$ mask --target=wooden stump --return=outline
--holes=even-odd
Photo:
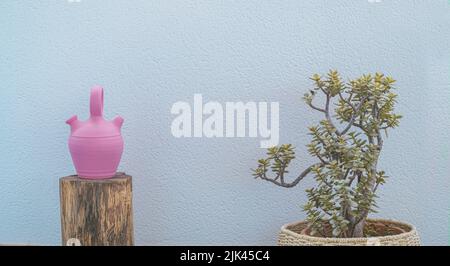
[[[132,177],[122,173],[117,173],[114,178],[102,180],[93,180],[81,179],[77,176],[71,176],[60,178],[61,230],[62,228],[62,245],[102,246],[115,245],[124,245],[128,246],[134,244],[133,229],[132,190]]]

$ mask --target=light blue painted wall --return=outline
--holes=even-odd
[[[135,235],[137,244],[244,244],[275,245],[278,228],[284,223],[305,218],[300,207],[305,201],[304,189],[314,184],[309,180],[291,191],[253,180],[249,170],[263,154],[257,139],[176,139],[170,134],[171,105],[179,100],[192,101],[194,93],[202,93],[205,100],[230,101],[279,101],[281,110],[281,143],[292,142],[298,147],[297,170],[311,161],[303,146],[309,142],[306,127],[321,118],[303,105],[301,97],[310,84],[308,76],[336,67],[348,78],[368,72],[382,71],[398,79],[399,97],[398,111],[404,115],[400,128],[389,135],[380,164],[392,178],[382,190],[379,216],[409,221],[417,226],[425,244],[446,245],[449,239],[450,149],[450,4],[445,0],[422,1],[384,0],[380,3],[370,3],[366,0],[252,1],[204,1],[84,0],[75,4],[65,0],[19,1],[0,1],[0,243],[32,243],[58,245],[60,241],[58,178],[74,172],[66,145],[69,129],[63,122],[74,113],[86,118],[88,111],[88,92],[91,85],[102,84],[106,89],[106,116],[119,114],[126,118],[124,129],[126,149],[120,168],[134,176]]]

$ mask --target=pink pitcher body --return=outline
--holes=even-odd
[[[90,105],[91,117],[86,121],[79,121],[76,115],[65,122],[71,126],[71,134],[69,138],[69,148],[74,165],[78,175],[82,178],[91,179],[105,179],[115,176],[123,152],[124,144],[121,134],[121,127],[124,120],[120,117],[116,117],[113,121],[108,121],[103,118],[103,89],[98,86],[92,88],[91,92]]]

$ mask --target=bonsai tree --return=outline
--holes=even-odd
[[[269,148],[267,152],[267,158],[258,160],[258,167],[253,170],[255,178],[264,180],[285,188],[291,188],[297,185],[305,176],[312,175],[316,182],[314,187],[306,190],[308,201],[303,208],[307,215],[308,229],[308,234],[315,236],[343,238],[352,237],[364,237],[368,230],[364,230],[367,217],[369,213],[376,212],[376,192],[380,185],[384,184],[387,177],[384,171],[377,169],[378,162],[383,143],[383,137],[387,135],[387,131],[398,126],[401,116],[394,113],[394,106],[396,102],[397,95],[393,92],[395,80],[382,74],[366,75],[346,83],[341,78],[337,71],[331,71],[324,77],[316,74],[311,78],[315,87],[303,96],[307,105],[324,116],[318,125],[309,128],[309,133],[313,139],[307,146],[308,152],[317,159],[317,162],[308,167],[294,179],[288,180],[286,176],[288,172],[288,166],[295,157],[294,147],[290,144]],[[319,94],[324,104],[317,104]]]

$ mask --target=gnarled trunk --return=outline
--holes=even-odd
[[[364,229],[366,221],[366,218],[363,218],[359,223],[355,225],[353,230],[352,235],[351,237],[356,238],[360,238],[364,237]]]

